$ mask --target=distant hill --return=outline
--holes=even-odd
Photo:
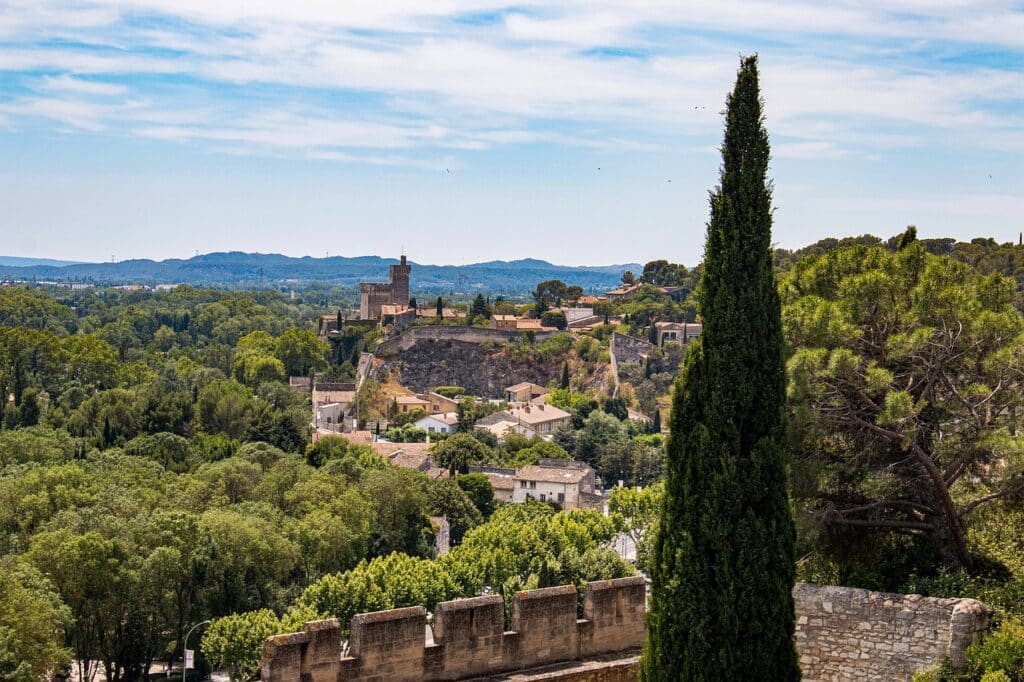
[[[24,259],[0,257],[0,278],[89,282],[99,284],[146,283],[184,283],[197,285],[244,286],[292,281],[301,282],[319,281],[342,285],[354,285],[364,281],[386,281],[389,265],[398,261],[374,256],[314,258],[310,257],[295,258],[277,254],[223,252],[201,255],[187,259],[171,259],[160,261],[144,259],[107,263],[64,263],[57,261],[34,263],[16,263]],[[412,264],[411,288],[415,290],[436,290],[520,292],[532,290],[539,281],[557,279],[582,286],[587,291],[603,290],[617,285],[624,270],[641,271],[643,266],[636,264],[597,266],[561,266],[533,258],[514,261],[495,261],[461,266]]]
[[[18,257],[10,256],[0,256],[0,266],[28,267],[41,265],[46,266],[63,266],[76,264],[80,264],[80,261],[69,261],[41,258]]]

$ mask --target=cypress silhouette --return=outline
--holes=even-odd
[[[570,380],[570,376],[568,362],[564,360],[562,371],[561,379],[560,384],[560,388],[565,389],[569,388]]]
[[[697,304],[704,324],[702,336],[691,344],[683,374],[674,391],[667,465],[667,488],[651,567],[652,589],[649,634],[641,667],[642,680],[799,680],[800,673],[793,640],[794,620],[793,600],[795,532],[787,495],[786,460],[783,446],[785,381],[780,303],[773,274],[771,251],[771,192],[766,179],[770,145],[763,124],[756,56],[742,59],[734,90],[728,98],[720,182],[710,196],[711,214],[707,229],[704,268]]]

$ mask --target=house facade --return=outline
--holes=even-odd
[[[595,470],[585,463],[571,460],[550,460],[544,459],[537,465],[524,467],[515,474],[512,495],[512,502],[521,503],[531,499],[547,502],[555,502],[561,505],[563,509],[577,509],[593,506],[592,500],[595,494]]]
[[[448,412],[448,413],[432,414],[415,421],[413,425],[430,433],[441,433],[448,434],[455,433],[458,428],[458,415],[454,412]]]

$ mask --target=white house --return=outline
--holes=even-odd
[[[448,434],[456,432],[458,427],[458,414],[454,411],[445,413],[429,415],[414,422],[414,426],[424,430],[430,433],[443,433]]]
[[[592,506],[590,499],[594,497],[595,489],[595,470],[585,463],[572,460],[556,460],[542,459],[539,464],[524,467],[517,472],[514,478],[514,487],[512,493],[512,501],[518,503],[524,502],[530,498],[541,501],[552,501],[561,504],[564,509],[574,509]]]

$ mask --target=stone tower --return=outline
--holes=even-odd
[[[391,302],[396,305],[407,306],[410,299],[409,291],[411,267],[408,263],[405,255],[401,255],[399,264],[389,266],[389,283],[391,288],[392,300]]]
[[[360,318],[368,320],[379,319],[381,314],[381,306],[389,304],[407,306],[409,301],[409,287],[411,267],[407,262],[406,256],[402,255],[399,264],[389,266],[389,281],[385,283],[360,283]]]

